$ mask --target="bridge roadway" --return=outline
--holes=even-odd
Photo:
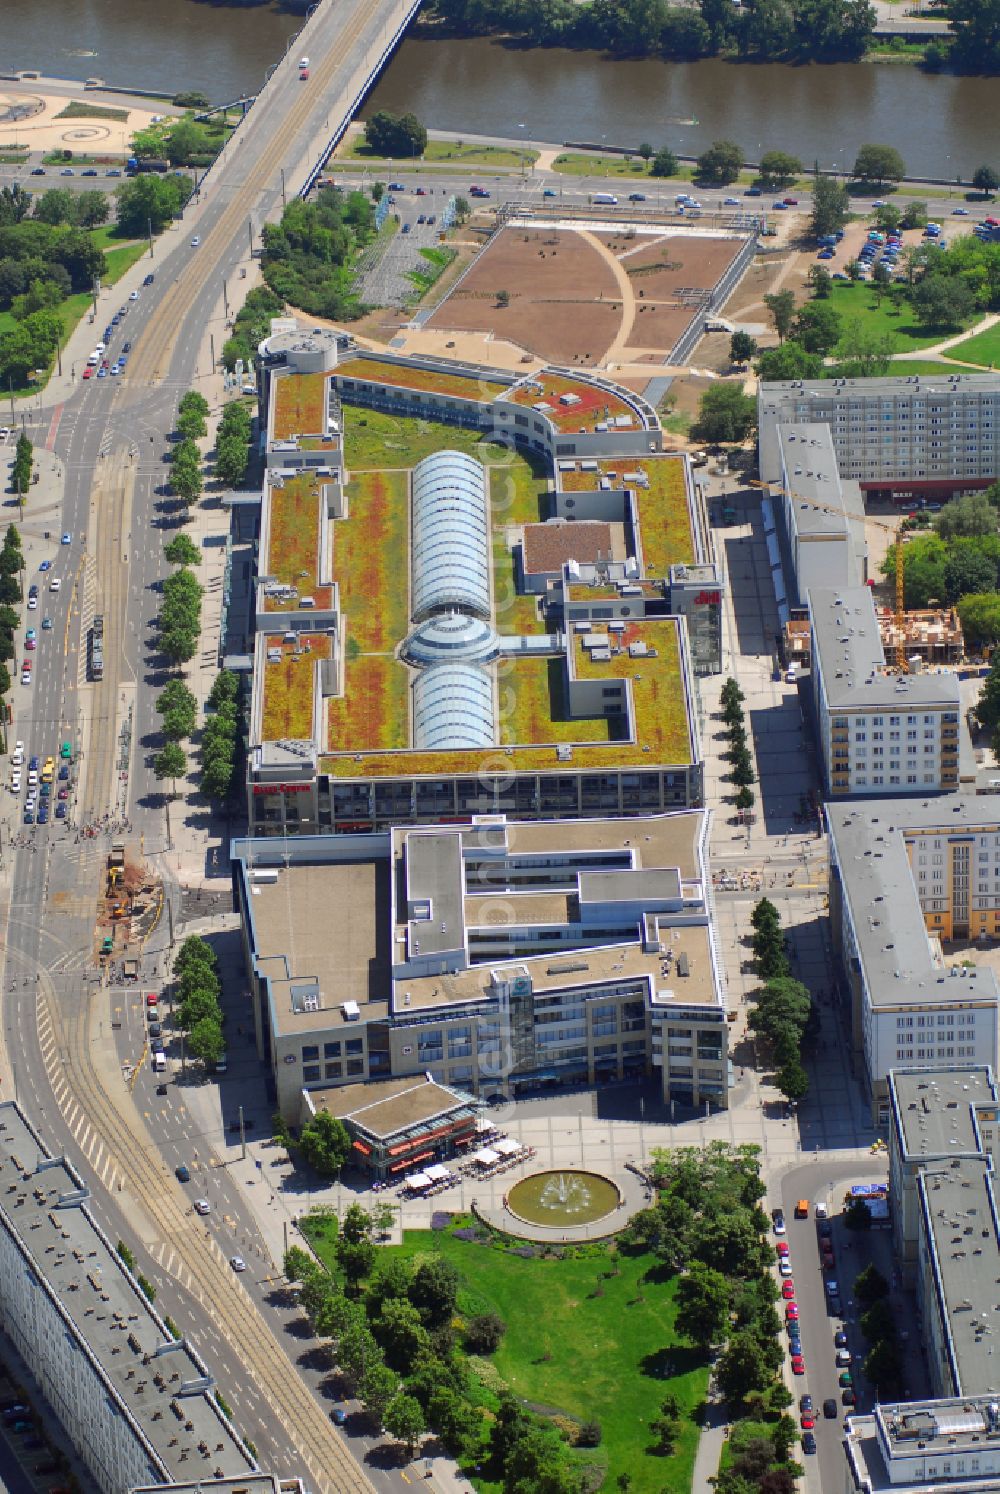
[[[205,329],[222,308],[224,279],[233,289],[262,223],[279,215],[282,193],[297,192],[344,125],[416,8],[416,0],[321,0],[206,179],[199,199],[156,250],[155,283],[131,309],[127,331],[134,348],[127,374],[113,391],[82,384],[59,410],[40,412],[31,434],[43,445],[51,421],[66,477],[61,528],[88,539],[86,558],[73,558],[62,592],[42,598],[54,620],[51,647],[37,651],[34,685],[18,697],[16,731],[30,753],[47,754],[67,736],[84,750],[78,817],[81,822],[114,807],[121,784],[118,762],[122,724],[132,709],[132,755],[128,807],[134,834],[144,834],[146,856],[165,850],[162,798],[151,771],[155,695],[164,678],[152,635],[164,565],[156,504],[179,394],[196,384]],[[94,1207],[110,1232],[177,1262],[166,1298],[202,1342],[242,1431],[256,1444],[262,1465],[286,1476],[300,1473],[312,1491],[371,1491],[374,1486],[291,1364],[274,1315],[232,1272],[158,1153],[155,1115],[148,1126],[117,1074],[107,1048],[108,998],[93,982],[94,914],[103,863],[100,843],[76,843],[56,825],[33,832],[35,850],[10,847],[2,871],[8,882],[2,1040],[15,1089],[49,1146],[78,1160],[94,1187]],[[95,610],[105,615],[106,663],[103,683],[84,686],[81,630]],[[99,1170],[81,1157],[81,1144],[96,1133]],[[393,1481],[387,1471],[373,1466],[372,1479],[384,1490]],[[297,57],[310,55],[310,79],[299,81]],[[114,1193],[102,1187],[101,1175],[114,1180]],[[170,864],[158,857],[169,888]]]

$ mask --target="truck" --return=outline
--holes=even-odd
[[[95,681],[103,680],[104,668],[104,622],[103,615],[95,615],[90,632],[89,643],[89,666],[90,678]]]
[[[164,174],[170,170],[169,162],[162,159],[132,157],[127,158],[126,165],[126,175],[130,176],[141,173],[157,173]]]
[[[593,204],[610,205],[618,205],[618,198],[614,194],[603,192],[593,193],[592,200]]]

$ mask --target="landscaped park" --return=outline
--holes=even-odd
[[[322,1340],[331,1370],[325,1388],[338,1415],[368,1420],[397,1438],[400,1460],[445,1448],[477,1488],[492,1494],[539,1488],[555,1494],[603,1490],[653,1494],[690,1489],[711,1363],[729,1401],[728,1413],[775,1481],[767,1487],[792,1492],[796,1468],[788,1459],[798,1434],[786,1411],[791,1399],[778,1374],[782,1356],[756,1150],[715,1144],[704,1150],[657,1154],[651,1167],[652,1199],[616,1237],[559,1245],[519,1238],[516,1229],[497,1231],[471,1215],[433,1213],[430,1228],[404,1229],[400,1244],[385,1244],[400,1204],[387,1201],[370,1216],[354,1204],[340,1222],[331,1211],[306,1216],[299,1224],[311,1250],[291,1249],[284,1262],[312,1332]],[[565,1183],[567,1209],[577,1208],[572,1179],[528,1175],[522,1184],[529,1212]],[[611,1180],[594,1179],[609,1192],[596,1195],[586,1174],[588,1209],[616,1208],[617,1189]],[[741,1453],[728,1460],[734,1477],[741,1473]]]

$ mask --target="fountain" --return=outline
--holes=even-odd
[[[529,1224],[557,1229],[591,1224],[603,1218],[617,1209],[621,1200],[619,1189],[612,1181],[595,1173],[579,1170],[544,1171],[525,1178],[514,1185],[506,1199],[507,1211],[516,1219]]]

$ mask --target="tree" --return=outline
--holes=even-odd
[[[229,487],[238,487],[245,478],[249,461],[249,448],[246,440],[236,435],[221,435],[216,444],[215,475]]]
[[[350,1137],[342,1121],[328,1112],[321,1109],[303,1127],[300,1135],[299,1148],[307,1164],[323,1177],[335,1177],[339,1175],[351,1150]]]
[[[170,680],[158,697],[156,703],[156,709],[163,719],[165,734],[173,740],[178,741],[191,735],[194,729],[197,715],[197,703],[194,695],[180,678]],[[172,729],[166,727],[169,718]]]
[[[385,1411],[383,1421],[387,1431],[405,1445],[408,1455],[411,1459],[425,1429],[425,1424],[423,1412],[417,1400],[406,1392],[401,1392],[394,1396]]]
[[[912,290],[910,298],[914,313],[925,326],[946,329],[959,329],[975,309],[975,298],[973,290],[966,280],[958,277],[941,274],[925,274]]]
[[[31,485],[33,466],[33,446],[31,440],[22,432],[17,438],[14,461],[12,467],[12,486],[19,495],[23,495]]]
[[[766,897],[761,897],[754,906],[751,913],[751,926],[755,931],[768,930],[780,931],[780,916],[777,908],[773,902]]]
[[[843,1209],[842,1220],[846,1228],[858,1232],[862,1232],[870,1229],[872,1222],[871,1209],[864,1198],[853,1198]]]
[[[175,166],[191,163],[191,159],[204,153],[204,135],[194,120],[185,117],[176,120],[164,137],[163,150],[167,160]]]
[[[795,300],[794,293],[788,289],[764,296],[764,302],[768,309],[780,341],[784,341],[790,332],[795,311]]]
[[[978,701],[974,709],[979,725],[992,731],[1000,724],[1000,652],[991,657],[990,669],[985,681]]]
[[[972,593],[982,593],[996,588],[998,573],[997,559],[979,550],[974,541],[959,541],[949,549],[945,567],[945,601],[953,603],[963,596]]]
[[[889,1390],[899,1382],[901,1369],[899,1349],[895,1341],[889,1338],[881,1338],[873,1344],[863,1362],[863,1370],[868,1381],[875,1386],[878,1393]]]
[[[679,1404],[675,1395],[668,1395],[662,1402],[659,1413],[650,1419],[649,1428],[657,1450],[662,1455],[669,1455],[674,1451],[680,1426]]]
[[[734,142],[726,140],[717,140],[697,158],[696,169],[699,179],[719,185],[725,185],[737,180],[743,163],[743,152],[741,147]]]
[[[776,347],[763,350],[759,355],[756,367],[761,380],[782,380],[824,377],[824,364],[821,356],[807,352],[798,341],[791,339]]]
[[[873,1344],[883,1339],[891,1339],[895,1337],[895,1322],[892,1310],[887,1297],[876,1298],[859,1319],[860,1326],[868,1342]]]
[[[905,229],[922,228],[926,226],[928,219],[927,202],[919,200],[912,200],[904,206],[899,226]]]
[[[648,162],[654,154],[654,148],[649,142],[643,142],[639,145],[637,153],[644,161]]]
[[[705,1350],[722,1339],[729,1315],[729,1282],[721,1273],[695,1261],[678,1283],[676,1298],[676,1328],[693,1344]]]
[[[374,154],[386,157],[403,157],[416,158],[425,152],[427,141],[427,130],[412,113],[396,116],[385,110],[379,110],[367,120],[365,127],[366,142]]]
[[[730,342],[730,360],[734,363],[745,364],[754,358],[757,352],[757,342],[748,332],[738,330],[732,334]]]
[[[798,158],[780,150],[769,150],[762,155],[759,165],[759,177],[761,185],[769,189],[778,189],[790,186],[802,172],[802,163]]]
[[[225,1050],[225,1042],[221,1025],[217,1020],[207,1017],[195,1022],[188,1035],[187,1041],[189,1051],[192,1057],[199,1059],[208,1064],[215,1064],[220,1060]]]
[[[799,1058],[793,1054],[779,1069],[775,1078],[776,1088],[791,1102],[799,1102],[808,1091],[809,1085],[808,1075]]]
[[[887,1296],[889,1289],[889,1283],[885,1277],[871,1261],[860,1271],[855,1279],[854,1288],[855,1297],[866,1307]]]
[[[817,238],[835,233],[844,227],[849,215],[850,201],[846,188],[829,176],[816,176],[812,186],[813,204],[811,231]]]
[[[498,1348],[506,1329],[505,1321],[495,1312],[489,1311],[475,1315],[467,1321],[465,1326],[464,1341],[467,1352],[476,1355],[490,1355]]]
[[[765,1390],[773,1372],[765,1360],[760,1339],[750,1331],[741,1331],[732,1335],[717,1363],[716,1376],[720,1387],[728,1401],[738,1404],[743,1401],[753,1390]]]
[[[985,492],[975,492],[963,495],[948,502],[934,518],[934,530],[945,542],[961,537],[996,535],[998,530],[998,514]]]
[[[159,780],[170,779],[172,784],[172,795],[176,797],[176,780],[185,776],[187,771],[187,760],[184,752],[177,742],[168,742],[154,759],[153,766],[154,775]]]
[[[471,210],[469,200],[463,196],[457,196],[455,199],[455,210],[456,222],[460,225],[467,221]]]
[[[33,210],[35,219],[50,225],[68,224],[75,221],[75,193],[65,188],[51,188],[40,195]]]
[[[110,214],[110,200],[107,194],[101,191],[86,191],[76,195],[74,220],[80,227],[89,229],[98,227],[106,223]]]
[[[189,437],[185,437],[174,449],[170,471],[170,483],[175,493],[187,504],[194,502],[201,494],[203,483],[201,468],[201,455],[194,441]]]
[[[655,177],[673,177],[677,175],[679,170],[679,162],[675,153],[667,147],[661,147],[655,154],[652,160],[650,168],[651,175]]]
[[[420,1353],[430,1350],[430,1340],[427,1328],[421,1320],[421,1315],[410,1300],[396,1298],[390,1298],[383,1305],[381,1314],[373,1325],[373,1331],[385,1354],[387,1362],[396,1369],[403,1373]]]
[[[164,556],[169,563],[177,565],[194,565],[200,563],[201,552],[187,534],[180,533],[167,543],[164,548]]]
[[[142,173],[118,188],[116,192],[117,206],[117,222],[123,234],[138,238],[145,237],[150,230],[155,234],[161,233],[179,212],[194,188],[188,177]]]
[[[418,1310],[424,1324],[430,1328],[436,1328],[449,1321],[454,1311],[458,1285],[458,1275],[453,1265],[442,1256],[435,1256],[423,1261],[416,1271],[409,1292],[409,1299]]]
[[[316,1266],[312,1256],[305,1250],[297,1246],[292,1246],[284,1254],[282,1267],[284,1275],[289,1282],[293,1283],[302,1282],[309,1273],[316,1270]]]
[[[811,291],[815,299],[822,300],[828,299],[832,292],[833,281],[830,272],[821,264],[815,264],[810,267],[808,278]]]
[[[995,194],[1000,187],[1000,173],[990,166],[982,165],[975,170],[972,177],[972,185],[975,190],[987,196]]]
[[[838,343],[841,332],[841,318],[831,303],[823,301],[813,301],[800,308],[795,318],[795,338],[809,354],[828,355]]]
[[[752,810],[756,801],[753,791],[746,785],[742,785],[734,797],[734,806],[739,811],[746,812]]]
[[[900,227],[902,219],[902,211],[895,204],[885,203],[875,210],[874,219],[877,226],[888,233],[894,232]]]
[[[902,180],[906,174],[905,164],[898,150],[891,146],[876,144],[865,144],[857,152],[852,175],[857,180],[881,185]]]
[[[358,1395],[365,1409],[377,1427],[381,1427],[388,1407],[396,1394],[399,1386],[398,1375],[377,1357],[371,1364],[366,1364],[358,1386]]]
[[[691,430],[695,439],[723,443],[743,443],[756,426],[756,400],[751,396],[745,396],[739,384],[719,381],[705,391],[700,400],[698,417]]]

